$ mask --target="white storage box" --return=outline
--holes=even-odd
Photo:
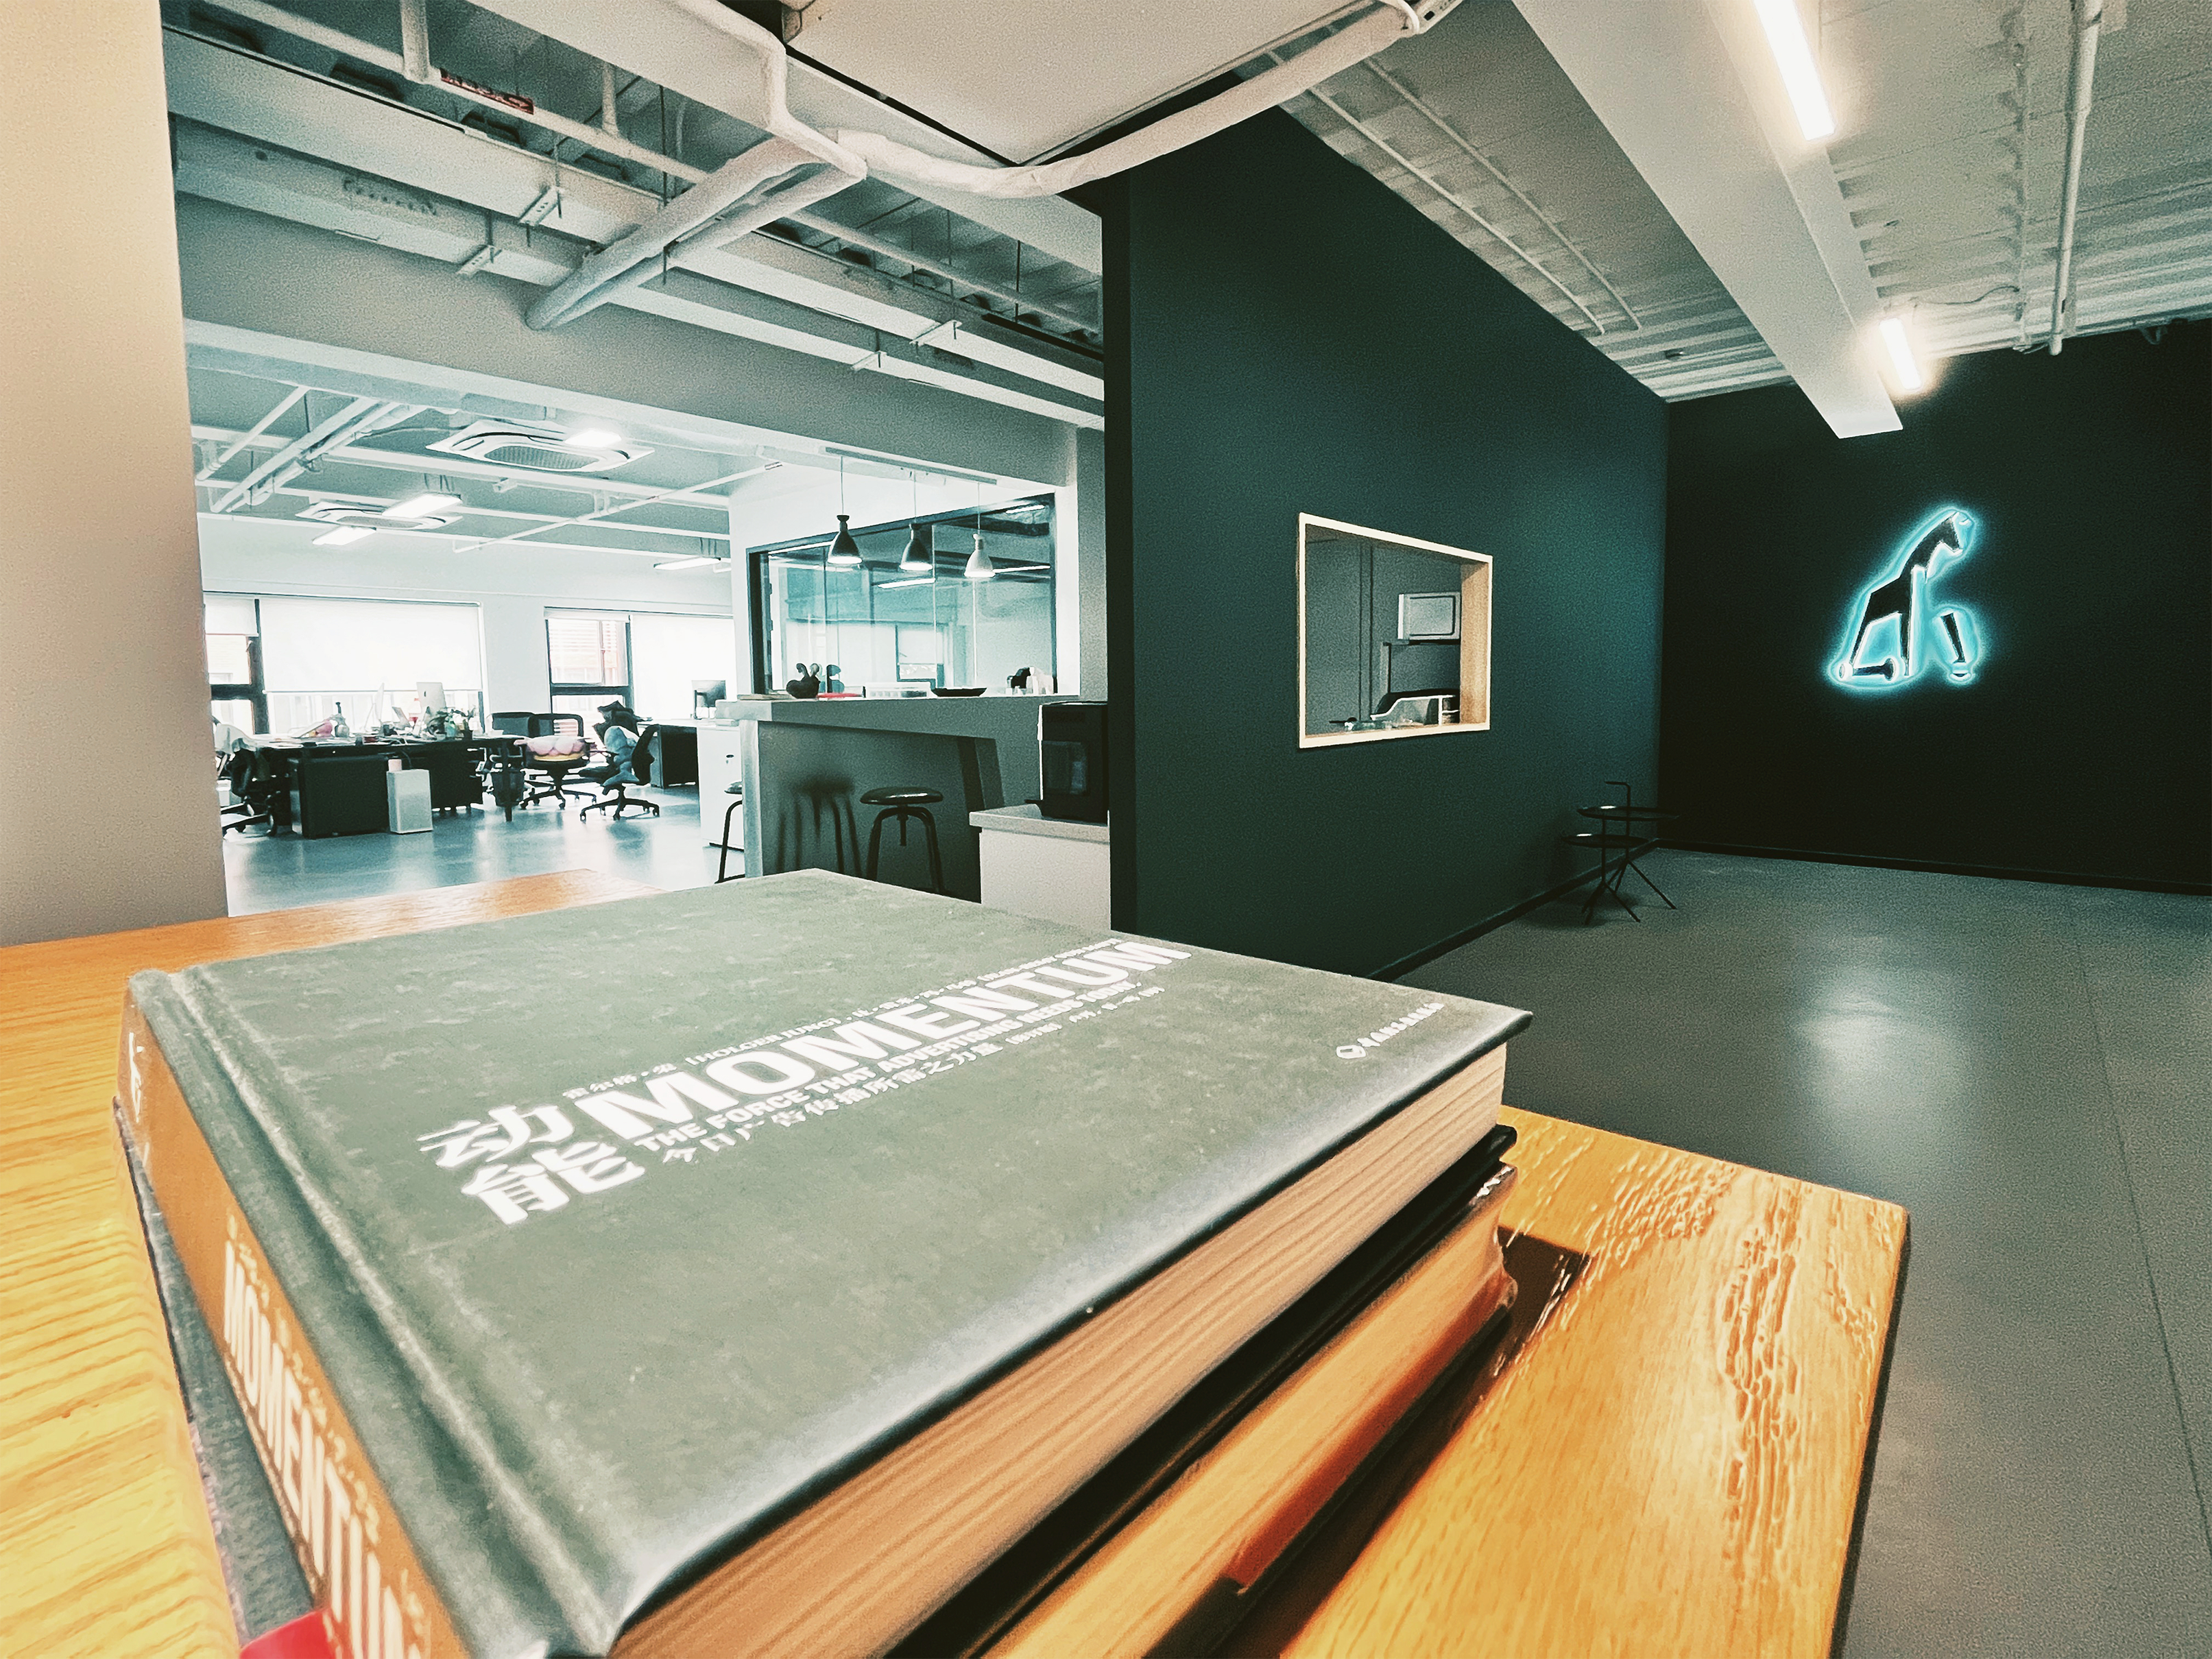
[[[429,771],[394,769],[386,774],[388,828],[392,834],[428,832],[432,827],[431,780]]]

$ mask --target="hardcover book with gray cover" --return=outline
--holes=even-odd
[[[932,896],[810,872],[135,978],[125,1022],[120,1090],[126,1120],[247,1416],[314,1592],[360,1651],[379,1655],[875,1651],[912,1627],[1479,1140],[1495,1121],[1504,1040],[1527,1015],[1436,994],[1038,921]]]

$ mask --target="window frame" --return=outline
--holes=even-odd
[[[1298,749],[1317,749],[1411,738],[1489,732],[1492,728],[1491,675],[1494,573],[1494,556],[1303,512],[1297,514],[1295,560],[1297,626],[1297,743]],[[1462,581],[1460,614],[1461,719],[1451,725],[1414,725],[1362,732],[1312,732],[1308,728],[1310,649],[1307,555],[1310,530],[1316,528],[1432,555],[1449,556],[1469,566]]]

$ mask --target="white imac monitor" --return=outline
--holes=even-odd
[[[445,687],[441,682],[424,681],[417,683],[417,690],[422,702],[425,714],[447,712],[448,707]]]

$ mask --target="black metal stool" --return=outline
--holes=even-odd
[[[907,824],[909,819],[919,821],[925,833],[933,891],[945,892],[938,839],[933,817],[927,806],[944,801],[942,792],[916,787],[886,787],[870,790],[860,796],[862,804],[880,807],[872,827],[865,869],[867,880],[877,880],[881,838],[885,820],[896,818],[900,827],[900,845],[907,845]]]
[[[726,792],[731,798],[724,819],[720,838],[720,851],[716,884],[730,879],[743,878],[745,872],[742,869],[734,878],[727,873],[730,829],[734,814],[744,804],[744,787],[742,781],[730,783]]]

